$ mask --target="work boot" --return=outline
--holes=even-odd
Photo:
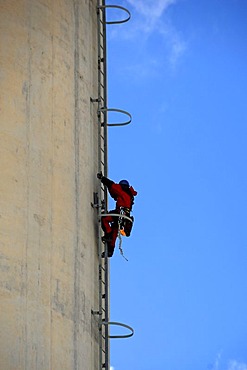
[[[108,244],[107,243],[108,257],[112,257],[113,256],[114,248],[114,247]],[[104,258],[105,258],[105,252],[102,252],[101,257]]]
[[[108,257],[112,257],[113,255],[114,250],[114,246],[108,244]]]
[[[111,233],[105,233],[105,234],[102,238],[102,240],[104,243],[109,242],[112,240]]]
[[[104,258],[105,258],[105,252],[102,252],[101,257]],[[108,257],[112,257],[113,253],[109,253],[108,251]]]

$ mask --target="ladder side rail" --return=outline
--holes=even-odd
[[[106,9],[102,9],[103,33],[103,50],[104,54],[103,61],[103,74],[104,82],[103,80],[104,88],[104,92],[103,96],[104,102],[104,108],[107,108],[108,101],[107,98],[107,56],[106,23]],[[109,261],[107,257],[108,253],[105,253],[104,264],[105,269],[104,273],[105,287],[105,322],[109,321],[110,292],[109,291]],[[107,125],[108,119],[108,112],[105,110],[103,114],[104,118],[103,132],[104,138],[104,176],[108,177],[108,129]],[[110,369],[110,348],[109,331],[109,327],[104,325],[105,329],[105,366],[106,370]],[[108,196],[107,189],[108,188],[104,187],[105,191],[104,195],[105,203],[105,210],[108,211]],[[105,0],[102,0],[103,5],[105,8]]]
[[[105,0],[98,0],[98,145],[98,170],[107,176],[107,112],[101,110],[107,107],[107,95],[106,60],[106,39],[105,4]],[[101,227],[99,223],[98,241],[99,257],[99,335],[99,366],[100,370],[104,369],[109,370],[110,366],[109,361],[109,328],[103,323],[109,321],[109,277],[108,258],[101,259],[101,255],[103,251],[103,244],[101,238]],[[104,212],[107,212],[107,190],[104,186],[102,191],[101,182],[99,184],[99,198],[98,219],[101,220],[102,206],[104,207]],[[103,119],[103,126],[102,123],[102,117]]]
[[[103,301],[102,297],[104,293],[103,291],[102,272],[101,253],[102,255],[101,232],[101,228],[99,223],[98,232],[98,246],[99,264],[98,268],[99,280],[99,370],[102,370],[102,366],[105,362],[105,354],[104,341],[103,336],[104,336],[102,323],[103,305]],[[100,126],[101,116],[99,109],[100,109],[102,103],[101,100],[102,93],[101,80],[102,79],[101,74],[101,43],[102,45],[101,36],[101,30],[100,32],[101,27],[100,10],[98,10],[97,13],[98,49],[98,100],[97,98],[98,106],[98,171],[100,172],[102,169],[102,154],[101,147],[102,135]],[[103,199],[101,185],[99,181],[98,188],[98,217],[102,210],[102,203]],[[98,6],[102,1],[98,0]]]

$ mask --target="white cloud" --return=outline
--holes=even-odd
[[[217,353],[214,363],[212,367],[212,370],[218,370],[219,368],[222,355],[222,352],[221,351]]]
[[[186,43],[179,34],[172,26],[171,24],[167,24],[160,27],[159,32],[163,35],[166,40],[166,41],[170,48],[170,53],[169,60],[172,67],[176,66],[179,60],[186,50],[187,49],[187,45]]]
[[[182,34],[176,29],[169,18],[166,14],[168,8],[175,5],[179,7],[179,0],[126,0],[125,6],[130,10],[132,16],[130,23],[122,27],[108,27],[108,35],[111,40],[117,40],[118,43],[121,38],[129,43],[129,49],[127,43],[126,50],[135,50],[136,57],[126,67],[125,73],[131,73],[138,78],[143,78],[147,76],[160,74],[165,62],[174,71],[177,67],[187,49],[187,44],[184,39]],[[146,53],[147,44],[152,40],[152,46],[156,39],[149,39],[156,34],[159,45],[156,52]]]
[[[175,0],[144,0],[146,1],[140,0],[128,0],[129,3],[135,8],[137,12],[143,15],[147,22],[146,25],[152,26],[149,30],[154,26],[157,21],[162,15],[165,10],[172,4],[173,4],[177,1]]]
[[[231,360],[229,363],[228,369],[226,370],[247,370],[247,364],[245,363],[241,363],[234,360]]]
[[[110,366],[110,370],[115,370],[114,367]]]
[[[130,34],[129,37],[134,36],[138,32],[142,32],[142,40],[145,33],[147,37],[154,32],[156,32],[162,35],[170,50],[168,58],[171,66],[174,68],[186,50],[187,49],[187,45],[180,34],[173,26],[168,19],[164,19],[163,15],[168,8],[169,7],[177,3],[177,0],[128,0],[128,3],[132,5],[139,16],[139,19],[135,21],[135,31]]]
[[[223,368],[226,370],[247,370],[247,363],[239,362],[235,360],[232,360],[228,361],[227,367],[223,366],[223,360],[222,351],[219,351],[216,355],[215,359],[213,364],[210,364],[210,370],[219,370]]]

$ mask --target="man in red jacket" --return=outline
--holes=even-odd
[[[111,216],[111,213],[120,213],[120,210],[123,210],[126,216],[130,217],[130,213],[132,209],[134,202],[134,197],[137,193],[129,183],[127,180],[121,180],[118,185],[108,178],[103,176],[102,173],[98,173],[97,176],[105,186],[107,186],[110,195],[116,202],[116,207],[114,210],[110,211],[108,216],[102,217],[102,228],[105,233],[102,240],[107,243],[108,249],[108,257],[112,257],[114,250],[115,246],[115,242],[118,235],[118,217]],[[126,236],[129,236],[132,227],[132,223],[130,221],[126,221],[127,225],[126,230]]]

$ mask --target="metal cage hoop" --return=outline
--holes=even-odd
[[[129,120],[121,123],[107,123],[107,126],[122,126],[127,125],[132,122],[132,117],[130,113],[124,110],[113,108],[102,108],[98,111],[103,113],[106,112],[115,112],[123,114],[128,116],[129,118]],[[104,124],[105,123],[101,124],[104,125]]]
[[[129,330],[130,332],[129,334],[117,335],[109,335],[108,337],[112,339],[121,338],[121,339],[126,338],[128,338],[134,335],[134,329],[128,325],[118,322],[110,322],[102,321],[102,324],[105,325],[113,325],[123,327]]]
[[[128,15],[127,18],[123,19],[124,20],[112,21],[106,21],[103,23],[108,24],[121,24],[127,22],[131,18],[131,14],[128,9],[125,8],[121,6],[115,5],[101,5],[103,6],[99,6],[96,8],[103,10],[101,9],[113,8],[123,10]]]

